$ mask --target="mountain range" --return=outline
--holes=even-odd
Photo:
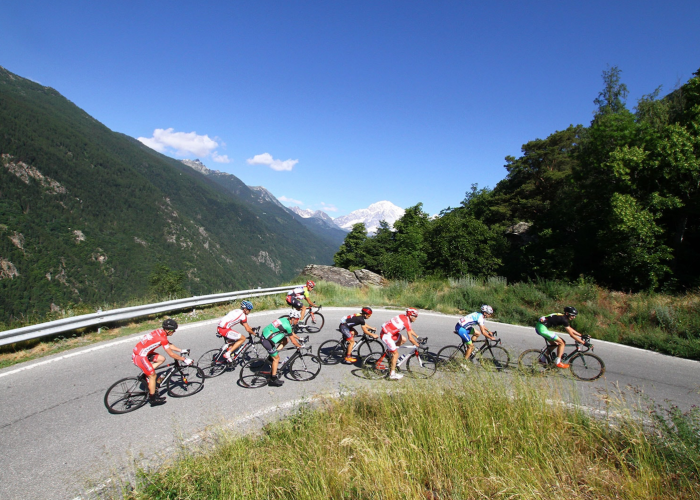
[[[364,223],[368,233],[375,233],[381,221],[384,220],[392,227],[394,222],[403,216],[405,210],[388,201],[381,201],[370,205],[367,209],[361,209],[354,211],[347,215],[336,218],[332,218],[322,211],[305,210],[295,206],[288,208],[300,216],[309,219],[315,218],[324,222],[328,225],[333,225],[342,229],[348,232],[352,229],[353,225],[359,223]]]
[[[38,316],[79,303],[103,306],[149,296],[152,273],[164,266],[183,277],[185,292],[194,295],[278,284],[294,277],[309,263],[330,264],[343,238],[319,237],[304,219],[290,212],[262,187],[249,187],[235,176],[183,163],[152,150],[135,139],[110,130],[53,89],[23,78],[0,67],[0,323],[32,315]]]

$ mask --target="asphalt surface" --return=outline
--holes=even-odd
[[[331,394],[362,384],[413,383],[407,377],[398,382],[364,380],[357,376],[358,368],[346,365],[324,366],[316,380],[304,383],[289,380],[280,388],[244,389],[238,385],[238,371],[207,380],[204,389],[194,396],[180,399],[168,398],[166,405],[154,408],[147,406],[128,414],[114,415],[108,413],[103,403],[104,392],[115,380],[140,373],[131,362],[131,351],[141,335],[113,340],[0,370],[0,499],[66,499],[94,497],[106,485],[112,485],[139,465],[156,464],[176,452],[178,446],[188,446],[210,429],[224,427],[227,432],[244,432],[298,401],[319,394]],[[700,404],[700,363],[599,341],[595,345],[595,353],[605,360],[606,376],[595,382],[575,382],[583,404],[602,408],[605,394],[616,396],[619,388],[631,398],[638,398],[637,390],[658,403],[669,402],[684,408]],[[177,346],[191,349],[195,361],[204,352],[223,344],[215,335],[216,320],[181,327],[170,340]],[[452,331],[457,317],[422,312],[413,326],[419,335],[428,337],[432,353],[443,346],[458,343]],[[497,330],[514,363],[521,351],[544,345],[532,328],[486,322],[490,330]],[[311,335],[310,345],[316,349],[324,340],[340,337],[336,329],[340,318],[359,308],[323,308],[327,323],[322,331]],[[249,324],[264,326],[285,311],[269,311],[250,315]],[[376,309],[368,324],[378,327],[398,312]],[[570,376],[554,374],[552,380],[569,381]]]

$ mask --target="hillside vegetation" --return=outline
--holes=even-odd
[[[620,70],[615,67],[603,73],[604,86],[597,98],[594,118],[588,126],[572,125],[543,139],[535,139],[522,145],[522,157],[506,157],[506,177],[492,189],[480,189],[474,184],[459,207],[447,207],[435,218],[428,217],[420,203],[408,209],[392,230],[384,224],[373,237],[367,237],[364,226],[357,224],[335,256],[336,265],[346,268],[366,268],[391,278],[408,279],[432,275],[456,278],[464,276],[505,276],[509,282],[542,279],[573,281],[583,277],[614,290],[692,290],[700,285],[700,72],[675,91],[659,100],[659,88],[639,100],[633,112],[626,107],[627,87],[622,83]]]
[[[0,322],[8,324],[27,318],[39,320],[51,311],[66,310],[79,303],[98,306],[160,295],[194,295],[277,284],[296,276],[306,263],[329,263],[337,247],[311,233],[284,210],[250,196],[244,183],[231,190],[173,159],[157,153],[132,138],[109,130],[54,90],[22,78],[0,67]]]
[[[378,382],[373,390],[365,390],[338,400],[327,400],[320,409],[303,408],[289,419],[267,425],[260,435],[244,436],[222,431],[213,437],[210,448],[199,452],[183,448],[177,460],[142,474],[134,490],[124,494],[129,499],[320,499],[432,499],[631,499],[696,499],[700,486],[700,419],[697,410],[684,415],[674,409],[667,413],[658,408],[614,408],[625,412],[598,421],[581,409],[550,403],[562,397],[549,382],[543,387],[528,379],[492,377],[485,374],[432,379],[423,385],[412,379],[386,393],[388,382]],[[644,428],[639,417],[645,417],[648,423]]]

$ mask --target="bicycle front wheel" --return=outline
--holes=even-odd
[[[197,366],[201,368],[206,378],[211,378],[216,377],[222,374],[230,365],[225,359],[222,353],[221,349],[213,349],[206,352],[201,356],[197,362]]]
[[[337,364],[344,359],[345,354],[345,350],[341,342],[336,340],[331,339],[321,344],[317,352],[317,355],[323,365],[333,365]]]
[[[500,371],[505,369],[509,366],[510,358],[508,351],[504,348],[499,346],[491,346],[477,353],[476,359],[478,360],[482,368],[493,371]]]
[[[437,366],[440,370],[449,371],[464,371],[467,362],[464,357],[465,353],[460,346],[446,346],[439,351],[437,355]]]
[[[320,331],[323,327],[325,323],[325,319],[321,313],[314,313],[313,317],[309,314],[306,315],[304,322],[304,324],[308,333],[315,333]]]
[[[580,353],[573,356],[566,361],[570,366],[569,368],[571,372],[577,379],[585,381],[592,381],[601,377],[605,372],[605,366],[603,360],[596,355],[589,353]]]
[[[423,352],[416,355],[412,354],[407,361],[407,371],[415,378],[429,378],[433,376],[437,369],[437,356],[427,352]]]
[[[104,403],[109,412],[113,414],[124,414],[135,410],[145,405],[148,399],[148,390],[146,381],[137,377],[128,377],[115,382],[106,392],[104,399]]]
[[[321,361],[317,356],[309,353],[299,355],[296,359],[295,358],[289,368],[288,374],[295,380],[303,382],[312,380],[317,376],[320,371],[322,366]]]
[[[369,379],[380,379],[388,377],[390,370],[390,363],[389,354],[382,359],[383,353],[373,353],[364,358],[362,365],[362,370],[365,377]]]
[[[254,358],[242,366],[239,377],[239,382],[241,386],[248,388],[258,388],[267,385],[272,373],[272,365],[268,358]]]
[[[168,380],[168,384],[167,393],[173,397],[187,397],[195,394],[199,392],[203,389],[204,383],[206,377],[202,369],[194,365],[188,366],[180,366],[176,368],[172,375]]]
[[[358,358],[363,359],[372,354],[377,353],[381,355],[385,350],[384,344],[380,341],[373,339],[363,343],[360,346],[358,350]]]
[[[548,362],[544,364],[540,362],[541,351],[536,349],[525,350],[519,357],[518,362],[519,370],[525,374],[534,375],[541,375],[547,371],[549,364]]]

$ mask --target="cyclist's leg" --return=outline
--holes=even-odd
[[[386,355],[390,357],[390,361],[391,373],[394,373],[398,357],[397,346],[396,342],[393,339],[391,334],[387,333],[382,333],[380,336],[381,341],[385,344],[386,348]]]
[[[152,364],[152,362],[157,362],[157,366],[161,364],[165,359],[164,357],[158,354],[152,353],[148,356],[137,356],[132,353],[132,361],[144,374],[146,378],[148,386],[149,397],[152,401],[156,396],[156,378],[155,369]],[[160,361],[158,361],[160,357]]]
[[[462,340],[467,346],[465,356],[465,360],[468,360],[471,355],[473,351],[474,346],[473,346],[471,333],[473,332],[473,328],[465,328],[458,323],[455,328],[455,332]]]
[[[229,353],[232,353],[242,346],[246,339],[243,335],[237,332],[232,331],[227,338],[234,341],[228,345],[228,349],[227,349]],[[237,336],[237,338],[233,337]]]
[[[565,347],[565,343],[563,339],[559,338],[557,334],[548,330],[545,325],[541,323],[537,323],[536,328],[536,332],[546,340],[548,344],[547,352],[550,353],[554,346],[556,346],[557,352],[557,356],[555,364],[560,365],[561,363],[561,358],[564,352]]]
[[[348,344],[345,355],[346,358],[350,358],[353,349],[355,344],[354,338],[355,330],[350,328],[345,324],[341,323],[339,328],[342,334],[343,338]]]

